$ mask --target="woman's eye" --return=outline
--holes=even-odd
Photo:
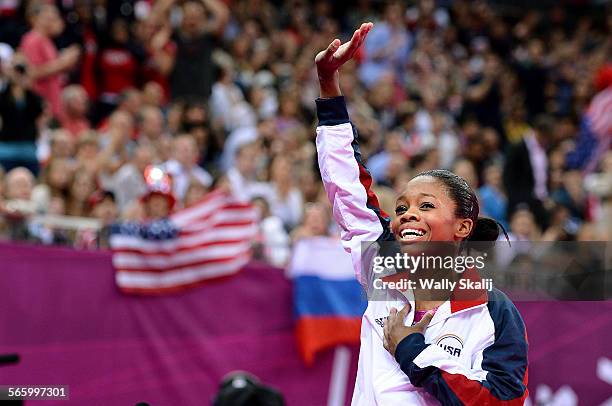
[[[401,205],[403,206],[398,206],[395,210],[396,215],[400,215],[407,211],[407,210],[406,206]]]
[[[428,209],[435,208],[435,207],[432,203],[426,202],[424,203],[422,203],[420,207],[423,209],[424,207],[424,209]]]

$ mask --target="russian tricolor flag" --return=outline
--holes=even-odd
[[[294,310],[297,318],[296,333],[299,351],[307,364],[311,365],[317,352],[340,344],[359,344],[361,318],[367,306],[365,294],[355,278],[350,255],[345,252],[339,240],[326,237],[314,237],[299,240],[295,244],[288,274],[294,280]]]

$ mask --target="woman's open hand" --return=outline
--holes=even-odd
[[[350,41],[343,44],[338,39],[334,39],[326,49],[318,53],[315,59],[321,90],[321,97],[333,97],[341,95],[339,87],[338,70],[342,65],[352,58],[355,53],[364,41],[373,24],[369,22],[362,24],[354,33]]]
[[[367,35],[373,26],[373,23],[363,23],[354,33],[351,40],[343,44],[338,39],[334,39],[326,49],[318,53],[315,59],[317,70],[320,75],[331,74],[334,72],[345,63],[352,58],[357,49],[361,46]]]

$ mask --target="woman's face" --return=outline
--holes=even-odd
[[[323,236],[328,234],[329,220],[326,210],[323,206],[315,205],[306,209],[304,216],[304,227],[309,231],[310,235],[315,236]]]
[[[455,214],[456,206],[454,202],[449,196],[444,185],[435,178],[427,176],[420,176],[411,180],[397,199],[396,204],[395,215],[391,224],[392,231],[397,241],[404,245],[409,245],[416,242],[439,241],[461,241],[469,235],[473,225],[472,220],[457,218]]]
[[[53,162],[53,163],[49,171],[48,183],[53,187],[59,189],[63,189],[67,188],[70,182],[72,174],[70,168],[68,164],[65,160],[57,160]]]
[[[536,228],[535,221],[532,213],[528,210],[518,210],[513,216],[510,223],[510,228],[512,233],[522,238],[528,238],[535,232]]]
[[[72,197],[78,201],[84,202],[94,191],[94,179],[89,173],[85,172],[77,172],[74,178],[72,183],[70,192]]]
[[[51,156],[55,158],[67,158],[73,155],[74,148],[74,143],[72,139],[64,130],[59,130],[54,133],[51,149]]]
[[[289,182],[291,179],[291,166],[287,158],[281,157],[277,157],[274,161],[271,168],[271,179],[275,182]]]
[[[502,171],[500,167],[495,165],[492,165],[485,170],[485,183],[494,187],[502,187]]]
[[[77,150],[77,158],[81,161],[93,161],[96,157],[99,152],[99,148],[96,142],[88,142],[80,145]]]

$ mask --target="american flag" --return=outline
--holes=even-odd
[[[567,159],[567,165],[571,168],[582,168],[586,172],[592,172],[596,167],[603,154],[612,147],[612,85],[600,92],[594,97],[584,115],[576,142],[575,149],[568,154]]]
[[[253,206],[247,203],[242,203],[220,191],[209,193],[199,204],[177,211],[167,219],[159,220],[145,224],[137,223],[123,223],[114,225],[111,229],[110,245],[113,252],[113,264],[116,269],[116,282],[121,291],[128,293],[149,294],[160,294],[173,292],[197,285],[210,279],[231,275],[239,271],[251,258],[251,245],[257,232],[257,215]]]

